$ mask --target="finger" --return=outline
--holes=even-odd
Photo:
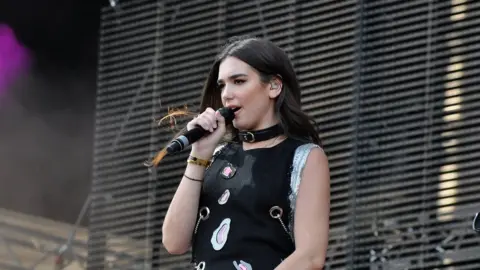
[[[217,123],[215,115],[215,111],[211,108],[207,108],[204,112],[197,116],[193,119],[187,124],[187,129],[190,130],[196,126],[201,126],[202,128],[211,132],[213,132],[216,127],[217,127]]]
[[[209,107],[205,109],[205,112],[213,115],[215,112],[215,110],[213,108]]]
[[[199,115],[198,117],[198,115],[196,116],[191,120],[187,123],[187,130],[191,130],[193,128],[197,125]]]
[[[209,122],[208,123],[211,128],[212,129],[208,129],[212,132],[217,128],[218,124],[217,125],[217,120],[214,112],[212,115],[205,115],[205,120]]]
[[[199,117],[197,121],[197,125],[201,126],[204,130],[213,131],[213,127],[212,126],[211,121],[208,117],[202,116],[203,117]]]
[[[225,118],[218,112],[217,111],[215,115],[218,126],[217,130],[221,130],[221,132],[225,132],[226,125],[225,120]]]
[[[216,122],[218,122],[219,125],[224,125],[225,123],[225,119],[221,114],[221,113],[217,111],[215,114]]]
[[[216,112],[211,108],[207,108],[205,111],[205,115],[209,117],[208,118],[211,122],[211,124],[214,129],[217,128],[217,124],[216,115],[215,117]]]
[[[186,127],[188,131],[192,129],[194,126],[196,121],[192,120],[191,121],[187,123]]]

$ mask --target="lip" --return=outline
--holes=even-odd
[[[231,109],[235,113],[241,109],[241,107],[233,106],[226,106],[226,107]]]
[[[234,113],[236,115],[238,115],[239,111],[241,111],[241,108],[237,108]]]

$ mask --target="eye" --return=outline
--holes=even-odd
[[[245,80],[240,79],[236,79],[235,81],[234,79],[234,84],[241,84],[245,82]]]
[[[217,84],[217,90],[223,90],[224,86],[224,84]]]

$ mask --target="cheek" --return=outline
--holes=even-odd
[[[253,110],[257,113],[260,113],[263,109],[265,107],[268,105],[269,100],[268,96],[267,96],[259,91],[256,92],[251,94],[248,98],[248,103],[251,104],[252,110]]]
[[[257,107],[258,105],[263,103],[267,99],[268,99],[262,91],[262,90],[252,86],[252,87],[243,90],[247,90],[245,91],[239,91],[238,96],[239,101],[243,104],[247,105],[248,106],[252,106]]]
[[[263,108],[268,102],[269,98],[268,93],[264,91],[264,89],[260,87],[257,83],[253,82],[253,83],[245,85],[235,91],[235,99],[241,106],[245,108],[245,112],[241,114],[248,114],[249,118],[252,117],[259,116],[256,114],[260,114],[264,113]]]

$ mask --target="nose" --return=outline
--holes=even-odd
[[[226,103],[226,101],[232,100],[234,96],[233,97],[233,92],[231,86],[230,88],[228,84],[226,84],[222,90],[221,94],[221,98],[224,104]]]

